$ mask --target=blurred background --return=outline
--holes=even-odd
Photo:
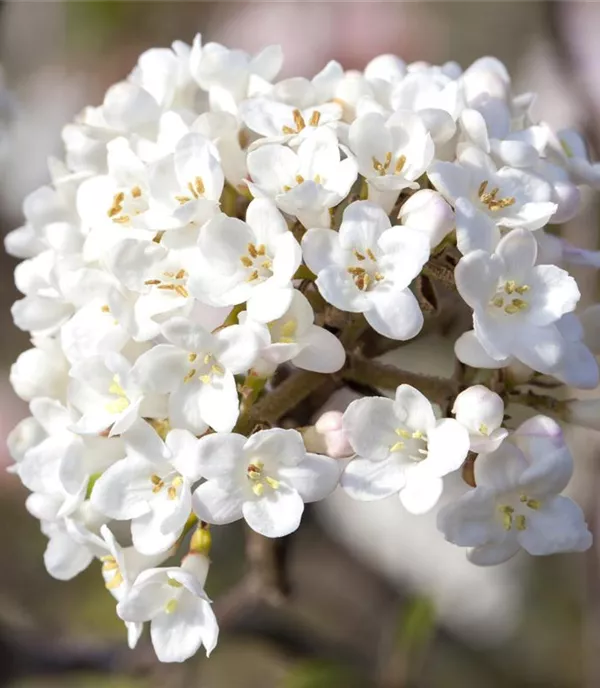
[[[128,651],[123,627],[114,614],[114,604],[94,565],[74,581],[63,584],[48,577],[41,560],[46,541],[24,507],[26,494],[17,479],[0,471],[0,687],[150,688],[167,685],[171,688],[456,688],[600,688],[600,568],[598,545],[588,553],[534,560],[523,557],[489,571],[468,565],[462,551],[443,542],[435,529],[435,515],[411,518],[394,499],[374,504],[350,503],[340,492],[309,512],[300,530],[285,544],[290,597],[283,604],[240,606],[227,594],[244,573],[244,532],[238,524],[216,530],[209,592],[216,601],[222,627],[220,644],[209,661],[200,655],[181,666],[157,666],[146,638],[134,653]],[[537,113],[556,127],[576,126],[585,132],[597,154],[600,140],[600,4],[573,2],[191,2],[5,2],[0,4],[0,60],[18,112],[0,146],[0,228],[5,232],[20,225],[22,197],[48,180],[46,161],[49,155],[61,156],[60,129],[86,104],[99,104],[107,87],[127,74],[143,50],[202,33],[205,40],[254,51],[270,43],[282,43],[286,56],[283,76],[315,74],[331,58],[358,70],[379,53],[394,52],[407,61],[458,61],[465,67],[479,56],[494,55],[507,63],[517,91],[538,91]],[[12,392],[7,379],[10,365],[29,342],[12,324],[9,308],[17,296],[12,277],[13,260],[0,256],[0,404],[1,462],[9,465],[3,438],[28,409]],[[600,492],[600,439],[594,432],[569,431],[577,467],[571,490],[583,505],[595,530]],[[451,343],[434,338],[402,350],[403,364],[442,374],[451,366]],[[560,231],[584,248],[599,249],[598,199],[590,194],[581,215]],[[598,294],[597,273],[585,268],[577,273],[587,302]]]

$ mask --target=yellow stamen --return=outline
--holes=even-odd
[[[321,114],[319,111],[315,110],[312,114],[309,121],[309,125],[314,127],[318,126],[320,120]]]

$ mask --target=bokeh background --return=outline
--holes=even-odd
[[[409,688],[600,688],[600,568],[598,544],[589,553],[536,560],[521,558],[491,570],[476,569],[466,562],[463,552],[441,541],[435,530],[435,515],[417,518],[405,514],[396,499],[374,504],[351,503],[340,493],[309,511],[300,531],[285,543],[290,597],[281,605],[227,603],[227,593],[244,574],[244,530],[236,525],[215,530],[210,595],[221,604],[222,641],[209,661],[199,656],[181,666],[158,666],[146,638],[135,652],[127,651],[123,626],[114,616],[114,603],[104,588],[96,564],[70,584],[51,580],[42,563],[45,540],[24,507],[25,492],[16,479],[0,469],[0,686],[15,688],[154,688]],[[458,61],[465,67],[480,55],[495,55],[508,65],[517,91],[538,91],[537,113],[556,127],[575,126],[585,131],[595,152],[600,153],[600,4],[576,2],[224,2],[5,2],[0,4],[0,62],[17,105],[12,121],[0,144],[0,229],[5,232],[20,225],[22,197],[47,180],[46,157],[61,154],[60,130],[84,105],[101,103],[106,87],[125,76],[143,50],[181,39],[190,42],[197,31],[206,39],[253,51],[271,43],[282,43],[287,57],[283,75],[314,75],[330,58],[359,70],[375,55],[392,51],[407,61]],[[13,260],[0,256],[0,463],[9,465],[3,438],[28,409],[11,393],[8,378],[11,363],[29,342],[11,323],[9,307],[17,295],[12,282]],[[600,496],[600,437],[592,431],[568,431],[578,468],[571,489],[585,509],[595,530]],[[450,339],[432,338],[402,349],[403,364],[443,374],[452,364]],[[598,196],[588,195],[581,216],[560,230],[584,248],[599,249]],[[577,272],[586,302],[598,295],[597,273],[585,268]]]

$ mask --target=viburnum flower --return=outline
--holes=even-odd
[[[314,312],[305,296],[297,290],[293,290],[291,303],[288,309],[280,318],[264,324],[240,316],[240,322],[250,326],[255,330],[263,343],[259,359],[252,368],[260,374],[272,374],[279,364],[289,361],[299,368],[324,373],[333,373],[343,366],[346,356],[344,347],[336,336],[324,328],[314,325]]]
[[[364,314],[369,324],[379,333],[390,338],[403,340],[413,338],[422,328],[423,317],[416,298],[407,287],[418,274],[429,257],[429,239],[425,234],[408,227],[392,227],[386,214],[380,206],[368,201],[356,201],[345,209],[339,232],[325,229],[309,229],[302,241],[303,256],[308,266],[317,276],[316,284],[326,301],[343,310]]]
[[[51,496],[56,508],[56,515],[64,516],[70,514],[83,502],[91,476],[104,470],[124,455],[124,448],[119,438],[81,436],[73,432],[78,417],[75,411],[50,398],[35,398],[30,405],[30,411],[40,431],[24,449],[15,469],[24,484],[35,493]]]
[[[120,546],[112,532],[107,526],[103,525],[100,529],[100,534],[107,548],[107,553],[100,556],[102,564],[101,572],[105,582],[105,586],[117,601],[122,600],[130,591],[137,577],[145,570],[159,565],[169,556],[170,552],[149,556],[141,554],[132,546],[124,548]],[[137,622],[125,622],[128,638],[128,645],[132,649],[136,646],[143,630],[143,623]]]
[[[504,167],[498,170],[490,157],[480,150],[471,146],[459,152],[456,163],[442,161],[433,163],[429,171],[429,177],[436,189],[456,208],[457,246],[464,255],[479,248],[492,253],[501,238],[500,227],[512,228],[517,227],[532,230],[538,229],[547,223],[557,208],[556,204],[551,202],[552,189],[544,179],[527,171],[510,167]]]
[[[141,417],[160,418],[166,414],[166,403],[158,395],[145,393],[140,387],[133,368],[125,357],[117,353],[110,353],[104,356],[97,356],[86,359],[74,365],[70,372],[71,380],[69,392],[71,403],[82,413],[82,417],[72,426],[74,431],[83,434],[98,434],[107,430],[110,436],[119,435],[129,429],[136,419]]]
[[[510,107],[503,99],[485,96],[479,98],[469,108],[465,108],[461,113],[459,119],[461,130],[466,139],[484,152],[504,164],[513,167],[534,167],[545,147],[547,142],[546,130],[543,126],[537,125],[511,131],[511,121],[512,115]]]
[[[344,413],[343,426],[350,444],[358,456],[346,466],[341,478],[341,486],[354,499],[370,501],[398,494],[405,508],[412,513],[424,513],[436,504],[443,490],[443,477],[459,468],[465,460],[469,447],[469,435],[465,427],[455,420],[446,418],[438,420],[430,403],[419,391],[408,385],[399,385],[394,400],[378,397],[370,397],[353,401]]]
[[[275,80],[282,66],[282,48],[272,45],[254,56],[195,36],[193,43],[145,50],[128,77],[109,88],[99,107],[87,107],[63,130],[64,160],[50,159],[48,184],[24,198],[24,225],[6,235],[6,251],[22,261],[15,269],[15,284],[22,295],[11,308],[14,321],[31,342],[10,369],[10,382],[31,411],[6,438],[14,462],[8,469],[30,492],[25,505],[49,541],[43,558],[50,576],[68,581],[96,560],[134,647],[147,620],[159,660],[184,661],[204,644],[208,653],[216,644],[218,627],[204,591],[211,540],[209,527],[243,519],[260,535],[283,538],[299,528],[305,504],[327,498],[339,483],[353,498],[369,501],[397,494],[409,512],[424,513],[437,503],[444,486],[463,482],[459,498],[448,490],[439,523],[447,540],[473,548],[469,556],[478,564],[502,562],[520,547],[537,554],[585,549],[591,541],[579,508],[559,495],[572,471],[572,461],[555,421],[538,416],[514,432],[503,403],[546,409],[559,420],[598,429],[598,398],[566,399],[560,384],[593,390],[600,382],[600,304],[575,312],[581,293],[562,265],[600,266],[600,251],[573,246],[550,227],[576,216],[588,187],[600,189],[600,175],[580,136],[568,130],[555,133],[532,112],[534,93],[517,94],[505,65],[488,56],[463,69],[455,62],[435,65],[380,54],[359,71],[330,60],[316,75]],[[450,366],[441,346],[466,313],[464,302],[472,311],[474,325],[454,342],[454,355],[464,365]],[[422,332],[416,346],[397,347]],[[372,396],[396,388],[395,398]]]
[[[201,476],[198,461],[198,441],[189,431],[177,429],[169,431],[164,442],[146,421],[139,420],[123,437],[127,456],[109,467],[95,482],[91,495],[92,504],[98,511],[118,520],[131,520],[131,532],[134,545],[139,552],[146,555],[154,555],[166,551],[176,543],[191,512],[191,487]]]
[[[470,450],[476,453],[488,453],[496,450],[508,434],[508,430],[501,427],[504,419],[504,404],[500,396],[481,385],[476,385],[468,388],[462,392],[456,397],[452,411],[457,421],[463,425],[468,430],[470,439]]]
[[[264,97],[247,99],[241,103],[239,107],[240,116],[247,127],[264,138],[257,139],[255,146],[271,143],[289,144],[292,148],[298,145],[318,127],[328,125],[341,119],[343,110],[339,103],[333,102],[312,105],[302,109],[292,104]],[[271,96],[276,98],[282,89],[275,89]]]
[[[475,335],[489,356],[498,360],[514,356],[535,370],[551,367],[559,362],[564,341],[557,329],[556,322],[565,314],[574,310],[580,295],[576,282],[568,273],[553,265],[536,265],[537,245],[531,233],[523,229],[514,229],[502,239],[493,254],[478,250],[464,256],[456,267],[455,276],[457,288],[462,297],[473,310],[473,322]]]
[[[337,462],[329,457],[306,452],[301,435],[297,431],[276,428],[257,432],[248,438],[238,434],[219,434],[207,435],[199,440],[199,468],[206,479],[193,494],[193,508],[199,519],[212,524],[225,524],[244,518],[252,529],[267,537],[282,537],[298,529],[305,503],[322,499],[332,492],[338,482],[339,470]]]
[[[156,345],[141,356],[136,362],[136,378],[142,388],[160,394],[168,394],[168,412],[172,426],[186,429],[197,434],[203,434],[209,426],[218,432],[229,432],[236,423],[239,413],[239,403],[234,374],[247,372],[257,357],[260,343],[250,328],[239,325],[225,327],[213,334],[184,318],[175,317],[162,326],[162,333],[169,343]]]
[[[264,145],[248,154],[247,161],[250,178],[248,187],[255,198],[267,197],[274,200],[280,210],[298,219],[306,228],[313,227],[329,228],[331,220],[329,210],[338,204],[349,192],[357,177],[358,169],[354,156],[342,159],[337,135],[329,128],[319,127],[299,145],[297,152],[280,144]]]
[[[600,185],[600,165],[590,161],[586,143],[577,131],[570,129],[564,129],[554,133],[546,126],[546,134],[548,138],[548,150],[550,159],[566,169],[576,184],[586,184],[597,190]]]
[[[219,200],[224,186],[224,177],[217,148],[201,134],[191,133],[183,137],[177,142],[174,152],[153,163],[148,170],[151,200],[150,207],[150,222],[155,230],[177,229],[185,226],[192,222],[200,226],[218,211]]]
[[[349,134],[350,148],[356,156],[360,173],[367,180],[369,187],[369,199],[380,204],[386,212],[391,212],[401,190],[405,188],[419,189],[416,180],[426,171],[434,157],[434,144],[427,130],[419,116],[409,111],[397,111],[387,119],[377,113],[368,113],[357,118],[350,127]]]
[[[129,591],[117,606],[117,613],[124,621],[139,624],[149,621],[152,644],[159,660],[163,662],[183,662],[197,652],[204,645],[207,657],[216,645],[218,637],[218,625],[209,600],[204,590],[204,586],[209,566],[208,558],[200,554],[189,554],[183,561],[181,567],[158,568],[148,569],[140,574]]]
[[[279,45],[268,46],[253,57],[243,50],[232,50],[218,43],[212,42],[202,45],[200,34],[197,34],[194,40],[190,57],[190,70],[193,77],[204,91],[208,92],[215,109],[235,112],[237,104],[247,96],[250,82],[257,77],[269,83],[278,75],[283,63],[283,52]]]
[[[145,341],[155,338],[160,334],[160,323],[173,316],[188,316],[192,310],[194,303],[187,288],[190,271],[197,261],[197,250],[195,246],[169,249],[164,245],[158,244],[149,237],[142,239],[126,239],[114,245],[105,258],[107,267],[125,288],[139,295],[132,304],[131,318],[127,322],[137,341]],[[119,319],[123,320],[123,312],[119,312]],[[109,298],[114,307],[115,298]]]
[[[201,230],[198,242],[201,258],[190,279],[189,289],[199,300],[215,306],[235,305],[247,302],[248,313],[255,319],[265,323],[280,317],[290,305],[293,293],[292,279],[302,259],[300,245],[289,230],[285,220],[272,201],[262,197],[251,202],[246,211],[246,222],[220,214],[205,225]]]
[[[572,457],[566,445],[559,424],[546,416],[537,416],[522,424],[495,452],[479,455],[474,466],[476,487],[470,490],[455,502],[445,506],[438,514],[438,526],[447,539],[455,544],[472,548],[468,554],[470,560],[477,565],[488,565],[500,563],[510,558],[522,548],[532,555],[545,555],[567,551],[582,551],[590,547],[592,539],[581,510],[572,500],[559,494],[571,479],[573,467]]]

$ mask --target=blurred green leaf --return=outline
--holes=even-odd
[[[431,600],[425,597],[414,597],[407,605],[400,618],[398,633],[398,644],[409,654],[413,651],[417,651],[428,643],[435,630],[435,608]]]
[[[285,678],[280,688],[334,688],[340,686],[347,688],[357,688],[361,685],[354,672],[347,668],[331,662],[316,660],[302,662],[295,665]]]

